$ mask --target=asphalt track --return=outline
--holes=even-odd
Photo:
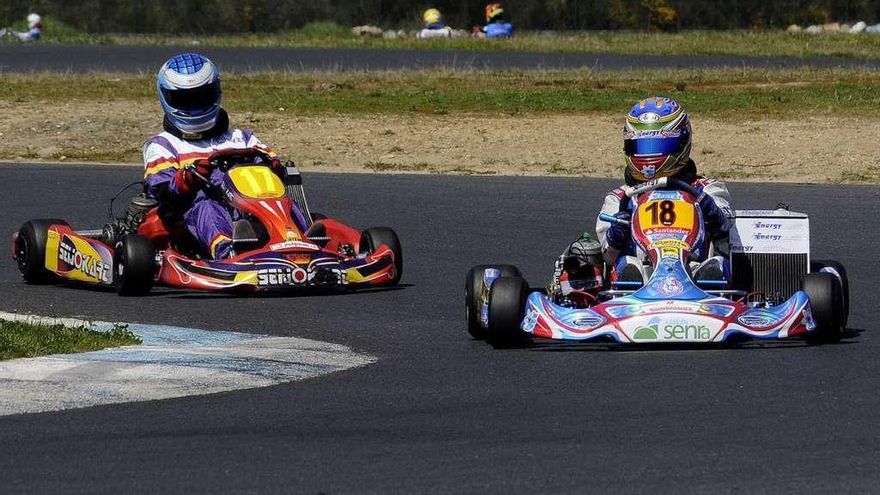
[[[588,67],[597,69],[696,68],[730,67],[779,68],[803,66],[824,67],[880,67],[880,60],[866,60],[831,57],[798,58],[792,57],[698,56],[632,55],[569,53],[499,52],[481,52],[454,50],[321,49],[317,48],[217,48],[194,46],[175,47],[92,45],[35,45],[0,45],[0,73],[58,72],[73,73],[105,72],[128,73],[153,73],[168,58],[183,51],[198,51],[210,57],[225,71],[245,72],[264,71],[284,71],[295,72],[344,70],[348,71],[439,68],[481,70],[524,69],[572,69]]]
[[[815,255],[837,257],[851,269],[852,303],[849,337],[839,345],[781,345],[744,349],[614,351],[602,347],[541,345],[526,349],[498,350],[470,340],[463,326],[463,273],[474,263],[502,261],[517,263],[534,285],[543,282],[558,251],[591,222],[601,195],[613,182],[590,179],[308,174],[305,178],[315,208],[362,226],[385,224],[396,227],[403,241],[406,263],[402,289],[338,296],[247,298],[165,291],[142,299],[125,299],[109,293],[79,288],[24,286],[10,260],[0,263],[0,310],[127,320],[296,336],[346,344],[379,357],[376,364],[299,383],[217,395],[0,418],[0,484],[4,493],[535,493],[731,493],[800,493],[875,492],[880,484],[880,400],[877,274],[876,187],[733,184],[731,190],[740,207],[774,207],[780,199],[811,215]],[[95,226],[105,217],[106,199],[120,186],[139,178],[139,168],[67,166],[0,166],[1,231],[5,237],[28,217],[63,217],[77,227]]]

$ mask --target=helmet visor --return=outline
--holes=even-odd
[[[624,139],[624,151],[627,156],[644,155],[670,155],[679,151],[682,142],[682,138],[665,137],[667,138],[655,137],[650,138],[630,139]]]
[[[216,80],[209,84],[194,88],[188,89],[176,89],[162,88],[162,92],[166,102],[172,107],[184,111],[195,111],[207,109],[215,105],[219,102],[221,93],[219,80]]]

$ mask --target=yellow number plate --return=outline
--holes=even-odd
[[[658,228],[670,228],[691,230],[694,224],[695,208],[693,204],[680,200],[659,199],[647,201],[638,208],[638,213],[639,223],[642,230]]]
[[[260,166],[240,166],[230,170],[229,175],[238,191],[245,196],[256,199],[277,199],[283,197],[285,193],[284,185],[281,181],[268,167]]]

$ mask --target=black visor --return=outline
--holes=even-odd
[[[185,111],[191,111],[207,109],[219,103],[221,90],[219,80],[216,80],[209,84],[195,88],[189,89],[172,89],[162,88],[162,92],[167,104],[174,108]]]

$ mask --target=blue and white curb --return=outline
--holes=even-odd
[[[266,336],[156,325],[128,324],[128,328],[143,340],[143,344],[78,354],[56,355],[0,361],[0,415],[41,412],[119,403],[165,399],[271,386],[370,364],[376,358],[355,352],[346,346],[299,338]],[[49,318],[0,312],[0,319],[78,326],[86,324],[97,330],[109,330],[115,324],[63,318]]]

